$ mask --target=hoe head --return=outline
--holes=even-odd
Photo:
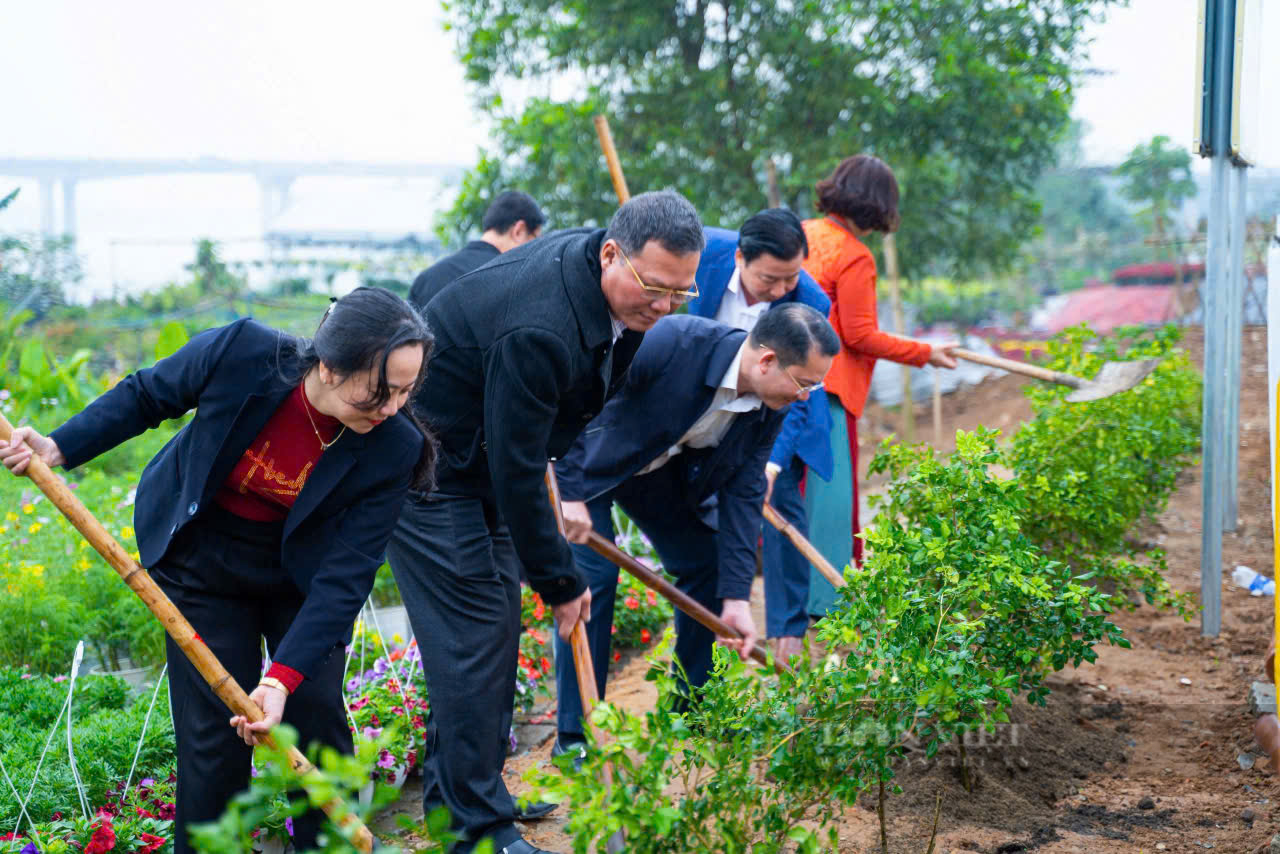
[[[1107,362],[1092,380],[1084,380],[1074,391],[1067,395],[1066,400],[1070,402],[1081,402],[1097,400],[1127,391],[1135,387],[1152,372],[1161,360],[1157,358],[1139,361],[1117,362]]]

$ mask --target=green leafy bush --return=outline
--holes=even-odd
[[[72,738],[78,771],[90,804],[102,804],[112,799],[133,765],[135,750],[142,740],[133,780],[145,777],[165,777],[175,760],[172,722],[163,685],[143,739],[141,735],[153,692],[130,695],[126,683],[109,675],[89,675],[78,678],[72,705]],[[57,812],[69,815],[81,811],[67,752],[65,702],[69,683],[62,677],[39,676],[17,669],[0,669],[0,731],[6,733],[0,759],[24,799],[39,763],[40,770],[27,811],[35,821],[47,821]],[[19,818],[19,807],[7,785],[0,793],[0,826],[13,826]],[[55,720],[58,724],[58,733],[49,739]],[[40,764],[47,743],[49,750]]]
[[[733,655],[717,650],[717,671],[687,714],[678,714],[673,700],[674,680],[659,663],[648,674],[660,684],[657,708],[641,717],[603,704],[592,717],[609,738],[591,750],[582,774],[533,773],[542,796],[570,802],[575,851],[585,851],[622,827],[631,852],[835,850],[833,819],[838,809],[892,780],[895,762],[915,743],[929,756],[968,730],[1005,724],[1015,695],[1043,704],[1046,674],[1094,658],[1097,643],[1129,644],[1107,619],[1110,595],[1073,578],[1068,567],[1049,559],[1022,532],[1031,505],[1018,482],[997,477],[990,470],[1000,459],[993,432],[960,433],[956,453],[939,461],[928,448],[886,445],[871,467],[894,477],[867,538],[872,548],[863,568],[849,568],[838,605],[818,625],[818,637],[832,653],[816,667],[798,659],[794,671],[762,679]],[[615,785],[610,795],[599,786],[606,760],[614,765]]]
[[[1003,457],[1033,504],[1025,528],[1028,536],[1049,556],[1083,574],[1112,584],[1124,603],[1139,597],[1160,607],[1173,608],[1189,618],[1193,608],[1190,598],[1173,590],[1162,576],[1166,567],[1164,551],[1141,544],[1134,538],[1141,526],[1152,524],[1167,505],[1180,473],[1194,461],[1199,449],[1201,379],[1179,343],[1182,331],[1172,325],[1156,330],[1125,329],[1102,339],[1083,326],[1070,329],[1048,343],[1049,368],[1091,378],[1105,361],[1161,358],[1156,370],[1133,391],[1089,403],[1067,403],[1065,388],[1036,383],[1026,387],[1036,417],[1018,428]]]

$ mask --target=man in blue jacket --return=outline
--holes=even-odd
[[[711,610],[744,636],[739,640],[720,639],[745,657],[758,633],[748,608],[766,483],[764,469],[787,408],[819,386],[841,344],[825,316],[807,306],[792,303],[766,313],[750,333],[703,318],[679,315],[661,319],[643,339],[621,389],[580,435],[558,466],[567,538],[573,543],[574,560],[591,589],[591,618],[586,625],[599,693],[604,697],[618,568],[583,544],[592,529],[612,539],[611,505],[616,502],[653,542],[665,567],[681,590]],[[559,705],[557,754],[584,740],[573,655],[567,642],[556,641],[556,671]],[[693,688],[704,684],[711,670],[713,633],[678,611],[675,652]]]
[[[706,243],[696,276],[700,296],[690,302],[689,312],[750,331],[763,312],[772,306],[798,302],[810,306],[827,316],[831,307],[828,297],[802,267],[809,250],[800,219],[784,207],[764,210],[745,221],[739,233],[719,228],[705,228]],[[831,419],[825,395],[816,395],[792,404],[766,467],[767,500],[804,535],[808,535],[807,515],[801,489],[806,467],[827,481],[831,478],[834,465],[829,438]],[[806,606],[810,573],[807,559],[772,525],[763,526],[763,555],[767,636],[775,640],[775,656],[784,661],[802,651],[802,640],[809,622]]]

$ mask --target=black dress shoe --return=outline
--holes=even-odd
[[[520,821],[527,822],[541,819],[546,817],[556,810],[559,805],[557,803],[532,801],[522,806],[519,797],[515,801],[515,818]]]
[[[586,754],[585,742],[576,742],[562,743],[558,737],[553,746],[550,754],[553,759],[561,755],[568,753],[573,753],[574,757],[572,762],[575,772],[581,772]]]
[[[519,838],[498,851],[498,854],[556,854],[556,852],[551,852],[534,846],[522,838]]]

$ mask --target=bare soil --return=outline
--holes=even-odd
[[[897,771],[904,792],[888,800],[891,853],[925,854],[937,795],[942,795],[937,854],[1004,854],[1023,850],[1046,854],[1216,850],[1236,854],[1268,851],[1272,835],[1280,831],[1280,784],[1254,740],[1246,699],[1250,682],[1259,678],[1272,629],[1272,599],[1252,597],[1229,584],[1230,570],[1240,563],[1274,575],[1270,506],[1265,327],[1245,329],[1240,445],[1239,525],[1223,539],[1222,631],[1217,638],[1202,638],[1198,619],[1189,623],[1146,606],[1114,616],[1134,648],[1100,647],[1098,662],[1055,674],[1045,708],[1017,704],[1010,725],[966,748],[976,779],[971,793],[961,783],[954,749],[928,760],[912,754]],[[1158,524],[1140,534],[1167,549],[1171,584],[1198,597],[1200,589],[1200,468],[1189,468]],[[1010,430],[1030,414],[1017,377],[1004,377],[946,398],[943,417],[948,431],[984,425]],[[840,829],[842,852],[879,852],[879,835],[873,799],[845,810]],[[632,657],[611,679],[608,699],[638,712],[655,699],[641,657]],[[864,466],[881,437],[898,429],[899,412],[870,406],[860,423]],[[508,761],[507,780],[514,792],[522,789],[522,771],[548,759],[551,730],[540,728],[533,747]],[[560,813],[525,827],[528,840],[552,851],[571,851]],[[917,406],[917,437],[932,439],[929,406]],[[1190,330],[1186,346],[1199,361],[1202,345],[1198,330]]]

